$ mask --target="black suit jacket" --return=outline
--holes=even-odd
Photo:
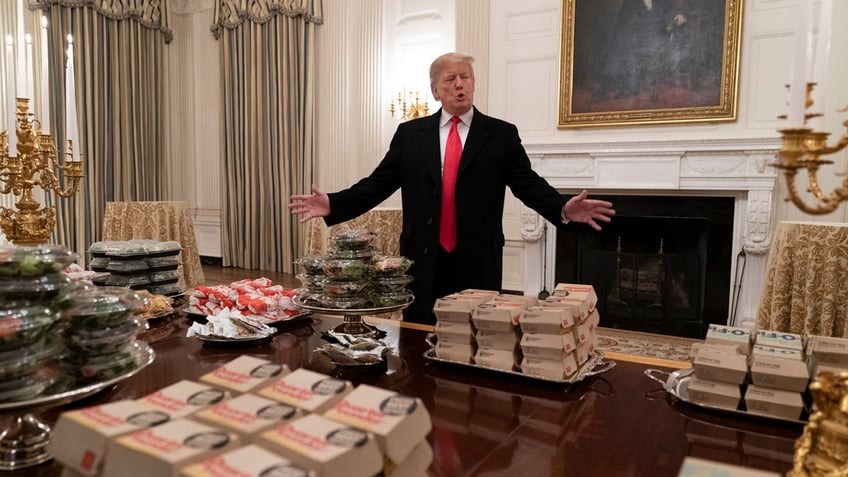
[[[500,290],[502,278],[502,252],[505,242],[502,224],[505,190],[508,185],[516,197],[555,225],[561,225],[561,209],[567,200],[532,170],[515,125],[480,113],[475,107],[471,125],[463,149],[456,186],[457,245],[454,251],[457,263],[456,285],[458,289],[473,288]],[[402,123],[397,129],[386,156],[371,174],[345,190],[330,194],[331,213],[324,221],[330,226],[356,217],[376,206],[400,188],[402,195],[403,227],[400,239],[400,253],[414,261],[409,273],[415,278],[410,287],[416,299],[407,312],[407,320],[432,324],[433,286],[436,275],[436,252],[439,245],[439,230],[441,199],[441,158],[439,132],[440,109],[434,115]]]

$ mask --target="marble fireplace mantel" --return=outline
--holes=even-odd
[[[748,256],[749,270],[764,266],[775,220],[773,200],[777,171],[771,166],[780,147],[780,138],[714,140],[583,143],[558,144],[525,142],[525,147],[535,170],[562,193],[572,194],[585,189],[594,194],[731,197],[735,198],[732,253],[735,258],[743,251]],[[545,221],[533,211],[522,206],[521,231],[525,244],[525,292],[532,294],[554,286],[555,233],[545,233]],[[762,287],[762,274],[749,272],[739,280],[731,279],[730,283],[743,293],[736,293],[736,310],[729,310],[728,320],[743,326],[753,324]],[[732,271],[735,278],[737,272],[735,262]],[[541,257],[547,257],[547,267]],[[547,253],[540,253],[543,246]]]

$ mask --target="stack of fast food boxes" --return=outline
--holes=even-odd
[[[589,362],[595,351],[597,340],[595,330],[601,319],[596,309],[597,297],[592,285],[570,284],[558,284],[552,295],[543,300],[533,297],[505,294],[487,290],[469,289],[437,299],[434,308],[436,319],[435,334],[437,338],[435,353],[438,358],[500,370],[519,372],[546,379],[559,380],[570,378]]]
[[[690,400],[698,403],[785,419],[794,420],[800,419],[805,406],[805,393],[810,380],[823,371],[835,372],[848,371],[848,339],[817,336],[803,337],[797,334],[764,330],[751,330],[714,324],[709,327],[705,342],[695,344],[692,349],[694,376],[687,386]]]
[[[348,381],[303,369],[290,371],[287,366],[250,356],[241,356],[195,381],[183,380],[136,400],[126,400],[65,412],[58,419],[47,451],[63,466],[63,476],[218,476],[229,475],[269,477],[343,475],[350,476],[397,475],[424,476],[434,456],[426,438],[432,427],[429,415],[421,400],[365,384],[355,387]]]

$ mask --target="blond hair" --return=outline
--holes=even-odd
[[[472,79],[474,75],[473,68],[474,57],[464,54],[452,52],[441,55],[436,58],[431,64],[429,72],[431,86],[436,83],[441,72],[449,63],[462,62],[468,63],[471,70]]]

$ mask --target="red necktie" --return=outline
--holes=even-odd
[[[457,126],[460,120],[459,116],[454,116],[450,119],[452,123],[446,143],[443,173],[440,231],[440,243],[446,251],[452,252],[456,245],[456,219],[455,196],[455,188],[458,169],[462,153],[462,145]]]

